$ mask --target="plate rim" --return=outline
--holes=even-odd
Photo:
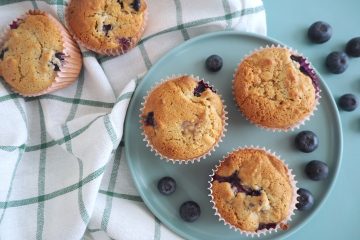
[[[157,67],[171,55],[177,52],[181,49],[187,47],[195,42],[214,37],[230,35],[242,36],[256,38],[261,40],[273,42],[277,45],[285,46],[294,49],[280,41],[271,37],[249,32],[234,30],[230,31],[220,31],[207,33],[199,35],[181,43],[167,52],[155,62],[151,68],[145,74],[142,78],[141,82],[137,85],[133,95],[129,103],[124,124],[124,141],[129,142],[130,131],[129,122],[130,114],[127,113],[135,105],[134,100],[139,97],[138,95],[141,88],[145,83],[145,79],[155,71]],[[329,94],[330,102],[334,111],[335,119],[332,119],[338,127],[337,135],[338,135],[339,148],[337,150],[336,162],[335,167],[334,176],[329,183],[329,188],[322,199],[320,200],[316,209],[310,213],[304,221],[292,228],[292,231],[287,232],[282,235],[281,238],[286,238],[295,233],[304,226],[320,211],[333,189],[340,170],[343,152],[343,133],[340,115],[332,93],[320,73],[314,68],[320,79],[321,88],[325,89],[328,94]],[[160,214],[157,211],[152,205],[148,199],[140,186],[140,183],[135,176],[135,170],[130,160],[130,151],[127,144],[125,144],[125,157],[135,186],[146,206],[151,212],[155,216],[168,228],[180,236],[189,239],[197,239],[190,235],[186,232],[182,231]]]

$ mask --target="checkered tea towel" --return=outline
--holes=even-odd
[[[176,239],[181,238],[170,231],[150,213],[144,204],[133,184],[124,156],[122,137],[124,119],[129,101],[141,76],[165,53],[181,43],[191,38],[208,32],[235,29],[266,34],[265,11],[261,0],[148,0],[149,13],[148,24],[144,35],[138,46],[123,56],[111,57],[100,56],[88,51],[83,51],[84,67],[77,82],[70,87],[44,96],[33,98],[24,98],[11,92],[3,80],[0,80],[0,240],[23,240],[40,239],[49,240],[110,239],[132,240],[139,239]],[[32,1],[0,0],[0,27],[3,28],[14,19],[30,9],[40,9],[48,12],[63,22],[67,2],[62,0]]]

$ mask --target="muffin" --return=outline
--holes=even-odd
[[[319,96],[318,79],[314,71],[304,57],[300,56],[288,49],[283,47],[267,47],[255,52],[243,60],[238,67],[234,75],[233,88],[233,92],[236,103],[243,114],[249,121],[263,128],[282,131],[296,128],[311,116],[316,108]]]
[[[250,147],[236,150],[225,157],[213,171],[210,183],[210,195],[217,215],[228,225],[235,229],[247,234],[257,235],[280,228],[287,229],[286,223],[290,218],[295,208],[297,193],[294,178],[287,166],[277,157],[264,149]]]
[[[34,10],[27,13],[11,23],[5,33],[2,37],[0,47],[0,74],[10,86],[12,90],[24,96],[36,96],[48,93],[65,87],[73,83],[77,78],[82,66],[82,60],[80,51],[76,44],[66,30],[57,20],[47,13],[38,10]]]
[[[135,46],[142,36],[146,24],[147,8],[147,4],[145,0],[72,0],[69,4],[66,10],[66,20],[68,28],[80,44],[86,48],[103,55],[118,55],[126,52]]]
[[[186,75],[173,77],[158,85],[149,93],[145,100],[141,115],[142,128],[145,136],[145,140],[152,149],[162,158],[175,162],[185,163],[192,162],[208,155],[218,144],[225,130],[225,108],[220,97],[211,86],[195,77]]]

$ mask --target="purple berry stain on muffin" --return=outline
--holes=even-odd
[[[0,53],[0,60],[3,60],[5,54],[8,50],[8,48],[4,48],[6,49],[2,49]]]
[[[145,126],[152,126],[154,127],[155,125],[154,112],[149,112],[145,118],[145,121],[144,119]]]
[[[131,38],[127,38],[123,37],[121,38],[119,38],[118,41],[123,50],[123,51],[127,51],[131,46]]]
[[[109,31],[113,29],[111,28],[113,28],[111,24],[106,24],[104,25],[103,25],[102,29],[105,34],[105,36],[108,36]]]
[[[218,181],[219,183],[226,182],[230,183],[235,195],[240,192],[242,192],[246,194],[246,195],[255,196],[259,196],[261,195],[261,191],[259,190],[252,189],[241,184],[241,181],[239,177],[238,176],[238,171],[235,171],[232,175],[227,177],[216,175],[213,177],[213,181]]]
[[[203,80],[199,81],[197,86],[194,90],[193,94],[195,95],[193,96],[200,97],[202,92],[206,91],[206,89],[210,89],[212,92],[216,93],[216,92],[213,88],[213,87],[206,83]]]
[[[319,84],[318,77],[315,72],[311,69],[310,65],[307,63],[305,58],[301,56],[291,55],[290,57],[293,61],[297,62],[300,66],[299,70],[304,74],[310,77],[315,88],[317,93],[319,92]]]
[[[270,229],[275,229],[277,225],[276,223],[260,223],[258,227],[257,231],[265,229],[269,230]]]
[[[132,4],[131,4],[133,8],[135,11],[139,11],[141,7],[141,1],[139,0],[134,0]]]
[[[10,28],[13,29],[17,29],[19,26],[19,21],[17,20],[18,21],[14,21],[10,24]]]

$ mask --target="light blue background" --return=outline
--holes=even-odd
[[[281,0],[264,0],[268,23],[268,36],[273,37],[303,52],[311,61],[320,73],[332,92],[336,101],[343,93],[353,93],[360,96],[360,58],[354,58],[350,60],[349,67],[345,73],[338,75],[328,73],[324,66],[324,60],[329,52],[343,50],[347,41],[354,37],[360,36],[360,0],[335,1],[317,0],[312,1],[308,0],[297,1]],[[360,193],[358,184],[360,183],[360,108],[352,112],[346,112],[340,111],[344,140],[343,159],[339,175],[333,189],[324,205],[317,214],[301,229],[287,239],[325,239],[329,240],[336,239],[360,239]],[[306,34],[308,26],[319,20],[327,21],[333,28],[333,36],[328,42],[319,45],[310,43],[307,39]]]

